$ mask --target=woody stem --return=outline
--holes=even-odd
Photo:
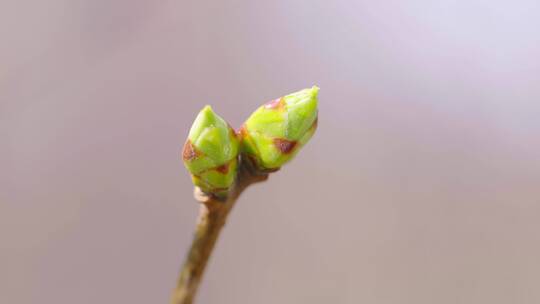
[[[219,235],[222,228],[225,224],[227,217],[238,198],[245,189],[251,184],[261,182],[267,179],[268,174],[254,174],[245,166],[240,166],[240,170],[236,185],[229,195],[225,200],[220,200],[210,195],[205,194],[198,188],[195,189],[195,198],[200,204],[200,210],[196,225],[196,228],[193,240],[179,277],[176,287],[173,292],[171,304],[192,304],[203,275],[206,266]]]

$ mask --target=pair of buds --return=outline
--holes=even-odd
[[[238,173],[239,161],[240,154],[243,161],[249,161],[251,167],[258,172],[270,172],[275,171],[292,159],[313,135],[317,126],[318,106],[317,95],[319,88],[314,86],[271,101],[257,109],[246,121],[237,133],[226,121],[215,113],[210,106],[204,107],[198,115],[192,126],[183,150],[183,160],[186,167],[191,174],[194,185],[198,187],[204,192],[220,197],[226,196],[233,186]]]

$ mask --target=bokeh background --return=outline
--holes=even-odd
[[[207,103],[237,127],[260,103],[315,84],[321,87],[319,131],[297,159],[263,185],[248,189],[235,209],[218,244],[199,294],[199,303],[375,303],[379,304],[540,303],[540,1],[277,1],[67,0],[36,1],[2,0],[0,10],[0,302],[17,304],[102,303],[167,303],[190,239],[198,207],[192,198],[192,184],[180,161],[180,150],[197,111]]]

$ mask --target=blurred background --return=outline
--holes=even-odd
[[[180,161],[180,151],[196,113],[207,103],[236,127],[261,103],[315,84],[321,87],[319,131],[298,158],[264,184],[250,188],[239,201],[220,239],[200,291],[198,303],[375,303],[379,304],[540,303],[540,258],[540,1],[280,1],[64,0],[36,1],[2,0],[0,10],[0,302],[17,304],[100,303],[167,303],[190,241],[198,208],[192,197],[192,184]]]

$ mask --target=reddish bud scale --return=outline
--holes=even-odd
[[[285,139],[279,138],[274,138],[273,140],[274,144],[279,151],[285,154],[290,154],[294,149],[297,145],[298,142],[296,141],[290,141]]]
[[[230,165],[229,167],[230,163],[229,163],[222,165],[214,169],[218,172],[222,174],[227,174],[229,171]]]
[[[191,161],[198,157],[201,153],[200,151],[197,151],[196,147],[192,144],[191,140],[188,139],[185,144],[183,150],[182,156],[184,161]]]

